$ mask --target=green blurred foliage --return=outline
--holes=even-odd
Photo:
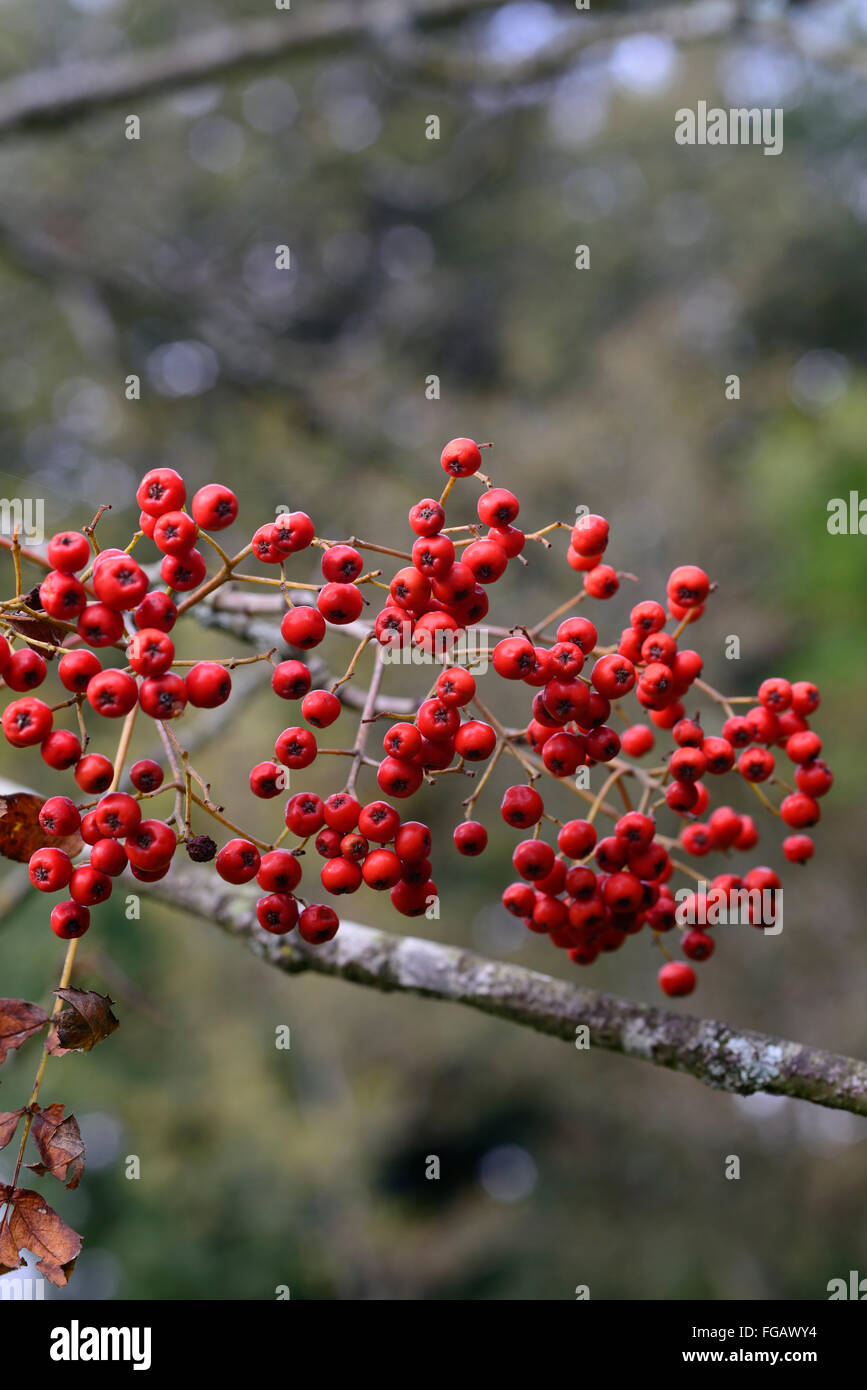
[[[81,525],[104,501],[103,544],[125,542],[137,518],[129,500],[141,470],[162,462],[181,469],[191,490],[216,477],[240,491],[239,544],[282,503],[310,511],[322,533],[405,544],[407,507],[440,488],[439,447],[455,433],[493,440],[492,475],[518,491],[529,530],[584,504],[611,517],[613,560],[641,577],[599,612],[613,641],[636,598],[659,595],[674,563],[700,562],[719,585],[696,637],[713,684],[744,694],[770,673],[815,679],[824,691],[818,726],[837,776],[807,869],[787,869],[786,928],[779,938],[732,934],[703,973],[694,1008],[732,1022],[863,1056],[863,787],[867,766],[864,537],[828,535],[827,502],[864,486],[864,96],[847,74],[727,40],[683,52],[657,88],[634,80],[660,53],[594,48],[547,86],[498,93],[427,86],[375,46],[294,61],[130,107],[142,117],[142,141],[123,139],[124,109],[0,145],[5,202],[0,214],[2,495],[44,495],[51,529]],[[818,1298],[830,1278],[867,1265],[863,1216],[864,1122],[794,1102],[740,1101],[636,1062],[586,1053],[458,1009],[316,979],[282,979],[203,924],[144,901],[142,921],[127,921],[116,898],[83,943],[80,979],[115,997],[122,1027],[95,1053],[52,1064],[44,1094],[75,1109],[91,1142],[91,1167],[80,1190],[57,1197],[58,1210],[87,1235],[71,1297],[259,1299],[288,1284],[293,1298],[568,1299],[585,1282],[594,1298]],[[443,916],[408,929],[564,975],[568,962],[503,919],[496,900],[510,876],[511,839],[497,832],[496,799],[513,774],[501,763],[484,804],[493,846],[483,861],[462,861],[450,848],[459,789],[422,790],[417,805],[434,829]],[[10,0],[0,52],[5,72],[115,53],[260,11],[256,4],[70,6],[58,0]],[[684,149],[672,141],[674,109],[746,90],[752,102],[786,105],[786,151]],[[245,825],[272,823],[247,791],[247,772],[283,725],[272,701],[258,696],[202,759]],[[61,960],[41,903],[28,899],[1,922],[4,993],[44,999]],[[492,621],[531,621],[570,591],[562,541],[498,585]],[[637,999],[655,999],[656,955],[643,935],[580,980]],[[480,52],[548,7],[509,6],[495,32],[479,20],[436,41]],[[29,1092],[33,1046],[3,1067],[7,1105]],[[3,754],[0,773],[47,791],[53,784],[29,758]],[[363,921],[402,928],[369,894],[351,904]],[[775,828],[762,823],[766,862],[780,865]],[[188,654],[214,652],[214,637],[192,629]],[[289,277],[271,269],[279,242],[293,249]],[[142,401],[123,400],[127,374],[141,375]],[[572,268],[578,243],[591,245],[591,271]],[[741,1156],[741,1181],[724,1180],[726,1155]],[[441,116],[441,141],[423,138],[428,113]],[[741,661],[724,660],[727,635],[741,637]],[[728,373],[741,375],[741,400],[724,398]],[[275,1050],[275,1028],[291,1027],[291,1051]],[[429,374],[441,377],[441,400],[424,398]],[[315,579],[315,562],[300,559],[292,577]],[[124,1177],[128,1154],[141,1157],[141,1179]],[[441,1180],[424,1178],[430,1154],[441,1157]]]

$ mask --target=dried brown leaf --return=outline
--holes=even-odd
[[[15,1111],[0,1113],[0,1149],[6,1147],[12,1139],[18,1124],[25,1111],[23,1107]]]
[[[49,1174],[70,1188],[77,1187],[84,1172],[85,1150],[77,1121],[73,1115],[63,1117],[64,1105],[59,1103],[54,1103],[43,1109],[36,1108],[30,1131],[42,1158],[41,1163],[26,1165],[40,1175]]]
[[[71,1274],[82,1243],[81,1237],[64,1222],[37,1191],[0,1185],[0,1204],[10,1203],[0,1221],[0,1274],[19,1268],[25,1263],[21,1252],[28,1250],[38,1257],[37,1268],[49,1282],[58,1286],[66,1285]]]
[[[50,1021],[46,1012],[38,1005],[18,999],[2,998],[0,1002],[0,1064],[4,1060],[8,1052],[20,1046]]]
[[[56,1034],[58,1047],[67,1050],[89,1051],[119,1026],[119,1022],[111,1010],[112,999],[93,991],[71,987],[54,991],[69,1006],[56,1017]]]

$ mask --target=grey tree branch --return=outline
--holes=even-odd
[[[266,962],[289,975],[312,971],[388,992],[397,991],[458,1003],[572,1043],[581,1024],[588,1027],[591,1045],[691,1075],[709,1087],[745,1095],[760,1091],[799,1099],[867,1116],[867,1063],[753,1031],[735,1029],[719,1021],[683,1015],[579,987],[508,962],[493,961],[463,949],[344,922],[334,940],[321,947],[308,946],[294,933],[291,939],[266,935],[256,924],[251,895],[215,882],[206,871],[177,870],[145,890],[160,900],[213,922]]]
[[[22,75],[0,84],[0,133],[64,124],[97,111],[192,84],[204,82],[288,56],[314,54],[336,45],[350,46],[388,28],[415,23],[429,28],[496,5],[497,0],[366,0],[321,0],[303,9],[288,9],[279,18],[253,21],[194,33],[178,41],[105,61],[72,64]]]

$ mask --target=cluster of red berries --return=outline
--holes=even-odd
[[[464,438],[450,441],[440,459],[449,480],[440,499],[424,498],[409,510],[412,550],[387,586],[387,600],[374,619],[361,623],[364,639],[397,649],[410,642],[441,669],[428,696],[385,732],[375,774],[383,796],[404,800],[448,770],[462,772],[507,750],[522,763],[527,781],[507,789],[500,811],[507,825],[533,834],[519,843],[512,858],[519,880],[502,893],[506,909],[585,966],[647,926],[668,957],[662,937],[680,923],[671,883],[677,846],[693,856],[752,849],[759,839],[753,818],[726,805],[711,806],[709,782],[733,770],[794,831],[782,843],[787,859],[802,864],[814,853],[808,834],[833,779],[809,720],[820,700],[812,683],[767,679],[745,715],[701,681],[702,657],[679,643],[683,630],[700,617],[713,586],[699,567],[682,564],[669,577],[665,606],[653,599],[636,603],[616,646],[601,647],[596,625],[584,616],[564,616],[552,637],[545,632],[556,617],[584,598],[611,599],[624,576],[606,562],[610,523],[586,513],[569,529],[568,565],[584,575],[582,591],[537,628],[498,629],[490,663],[497,677],[530,687],[527,724],[511,734],[480,704],[473,672],[450,658],[457,639],[489,614],[489,591],[531,540],[517,524],[519,499],[480,474],[483,446]],[[215,708],[230,698],[230,662],[177,662],[171,632],[178,617],[235,575],[243,557],[279,567],[287,604],[280,635],[295,655],[270,663],[274,696],[300,702],[301,721],[278,734],[272,758],[251,768],[252,794],[269,800],[286,791],[286,773],[309,768],[320,752],[316,735],[341,714],[340,685],[317,689],[303,655],[321,644],[329,628],[356,624],[364,612],[363,576],[362,542],[321,541],[307,513],[285,511],[257,529],[248,545],[231,560],[211,536],[235,522],[239,504],[230,489],[214,483],[197,491],[186,511],[186,485],[172,468],[148,471],[137,490],[141,531],[159,550],[161,587],[154,587],[130,550],[97,550],[81,532],[52,536],[39,596],[40,607],[63,636],[54,645],[24,634],[17,650],[0,634],[0,675],[8,689],[23,694],[1,716],[4,736],[14,747],[38,746],[47,765],[69,771],[89,803],[54,795],[43,804],[39,819],[47,839],[79,834],[90,852],[84,864],[50,843],[30,858],[30,879],[40,891],[70,893],[50,914],[54,932],[68,939],[87,931],[91,908],[109,897],[113,878],[127,870],[143,883],[164,877],[179,843],[231,884],[258,883],[257,921],[272,934],[297,930],[309,943],[327,942],[340,926],[335,909],[300,899],[301,858],[310,839],[322,861],[320,884],[333,897],[367,886],[389,893],[396,911],[411,917],[425,912],[438,895],[431,874],[431,831],[381,799],[364,803],[354,795],[367,735],[361,728],[348,781],[331,795],[297,792],[285,804],[285,830],[270,847],[240,833],[222,846],[191,831],[189,801],[185,818],[143,819],[142,802],[172,787],[158,763],[141,760],[130,769],[131,792],[117,790],[123,767],[86,750],[86,737],[52,726],[56,710],[77,706],[81,733],[86,712],[119,719],[138,709],[163,725],[191,707]],[[574,785],[593,805],[586,818],[561,822],[547,812],[536,783],[543,773],[562,781],[599,764],[611,765],[598,797]],[[486,487],[477,502],[478,522],[446,528],[445,502],[456,480],[478,475]],[[322,584],[288,586],[283,566],[291,554],[319,548]],[[719,873],[709,887],[729,891],[780,887],[775,871],[760,865],[741,875]],[[718,735],[708,734],[683,703],[697,689],[714,700],[727,715]],[[53,708],[32,695],[49,671],[40,647],[59,659],[56,673],[72,698]],[[464,818],[453,831],[455,848],[468,857],[483,853],[489,837],[481,821]],[[688,994],[696,983],[691,965],[669,959],[658,974],[668,994]],[[705,960],[715,948],[707,929],[692,929],[681,937],[687,962]],[[655,748],[657,732],[671,732],[674,748],[658,767],[642,771],[638,762]],[[775,776],[775,751],[782,749],[794,767],[795,791]],[[663,807],[681,820],[679,837],[662,834],[654,816]],[[620,702],[631,694],[650,722],[629,722]],[[201,539],[223,560],[220,572],[209,581]],[[778,809],[770,804],[760,783],[780,783],[786,792]],[[598,840],[594,821],[599,811],[614,818],[613,834]],[[618,818],[604,799],[615,784],[627,808]],[[632,809],[624,778],[637,779],[643,800]],[[105,667],[95,652],[112,648],[123,654],[115,666]],[[315,602],[293,605],[289,592],[315,589]],[[545,820],[557,828],[557,849],[540,836]],[[293,850],[280,846],[288,833],[299,838]],[[627,724],[619,735],[612,725],[613,712]],[[474,807],[487,775],[464,805]],[[13,643],[21,635],[6,621]]]

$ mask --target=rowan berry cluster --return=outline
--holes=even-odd
[[[440,498],[423,498],[410,509],[411,551],[360,541],[326,541],[304,511],[280,511],[233,557],[214,538],[238,518],[238,498],[219,483],[200,488],[187,509],[185,481],[169,467],[150,470],[138,487],[139,529],[126,549],[99,549],[95,525],[53,536],[44,556],[13,545],[17,593],[0,606],[0,677],[17,698],[2,713],[3,734],[15,748],[36,747],[49,768],[72,775],[78,794],[50,796],[38,815],[46,842],[29,859],[30,881],[43,893],[69,892],[51,911],[51,927],[62,939],[80,937],[121,874],[149,883],[165,876],[179,845],[231,884],[258,883],[257,921],[271,934],[294,930],[313,945],[332,939],[340,923],[335,910],[299,895],[309,843],[322,861],[318,882],[329,896],[387,889],[398,913],[419,916],[436,900],[429,828],[391,806],[450,773],[476,777],[475,764],[486,763],[454,831],[454,847],[465,856],[483,854],[489,832],[472,814],[504,753],[520,764],[521,778],[502,798],[501,818],[524,835],[512,855],[518,879],[501,895],[505,908],[584,966],[646,928],[665,955],[658,982],[668,995],[688,994],[696,984],[691,962],[708,959],[715,947],[706,927],[682,932],[683,962],[671,959],[663,938],[678,925],[673,875],[699,876],[675,856],[753,850],[760,836],[752,818],[713,798],[709,787],[731,771],[793,832],[782,842],[786,858],[801,865],[814,854],[808,834],[833,779],[809,720],[820,703],[814,684],[769,678],[753,697],[725,697],[702,681],[703,658],[680,641],[714,589],[702,568],[680,564],[669,577],[665,604],[650,598],[636,603],[617,643],[601,646],[595,622],[569,612],[587,599],[609,600],[628,576],[608,564],[609,522],[592,513],[527,534],[518,525],[519,499],[480,472],[484,445],[456,438],[441,453],[448,480]],[[289,778],[325,755],[349,759],[348,773],[329,795],[296,790],[283,806],[283,827],[270,844],[244,832],[213,799],[173,727],[189,707],[214,709],[230,699],[235,665],[267,664],[275,698],[299,702],[300,720],[280,731],[270,756],[251,767],[248,785],[258,799],[283,798]],[[456,642],[489,615],[489,590],[532,541],[550,549],[549,533],[569,530],[568,565],[583,577],[582,587],[534,626],[491,627],[493,677],[528,687],[525,718],[508,728],[481,701],[471,659],[455,660]],[[225,586],[239,594],[248,585],[266,586],[283,611],[280,632],[288,654],[189,662],[175,657],[174,624]],[[321,748],[316,737],[340,717],[353,676],[367,647],[418,648],[434,677],[427,694],[397,717],[379,692],[384,663],[375,661],[352,748]],[[338,628],[358,642],[345,674],[317,688],[307,656]],[[146,757],[128,768],[129,790],[120,790],[138,712],[153,720],[165,751],[165,766]],[[445,503],[458,479],[480,480],[475,522],[447,527]],[[551,814],[537,785],[546,776],[589,803],[585,818],[562,820]],[[90,715],[124,721],[116,758],[87,752]],[[719,873],[710,886],[727,892],[780,887],[774,870],[758,865],[741,874]],[[320,550],[321,581],[287,578],[291,556]],[[387,584],[364,569],[363,550],[405,561]],[[50,705],[34,695],[57,658],[56,675],[71,698]],[[21,597],[21,558],[47,567],[36,596]],[[709,732],[683,701],[707,701],[724,715],[719,733]],[[360,773],[369,766],[384,798],[364,802],[355,794]],[[371,728],[380,717],[390,720],[378,759],[366,751]],[[232,835],[221,847],[192,824],[204,816]],[[146,815],[149,800],[173,793],[174,809],[161,820]],[[575,774],[604,764],[608,769],[597,792]],[[386,598],[376,617],[364,617],[365,594],[380,589]],[[642,762],[666,733],[674,746],[647,769]],[[162,559],[141,565],[131,552],[150,541]],[[781,749],[794,768],[794,789],[775,770]],[[623,706],[629,696],[649,720],[636,723]],[[657,812],[674,817],[672,835],[657,826]],[[613,820],[612,834],[598,838],[598,816]],[[79,835],[81,852],[50,843]],[[78,730],[54,726],[59,713],[67,711]],[[238,568],[247,558],[267,569],[253,575]],[[761,784],[785,792],[775,807]],[[212,576],[200,547],[217,558]]]

